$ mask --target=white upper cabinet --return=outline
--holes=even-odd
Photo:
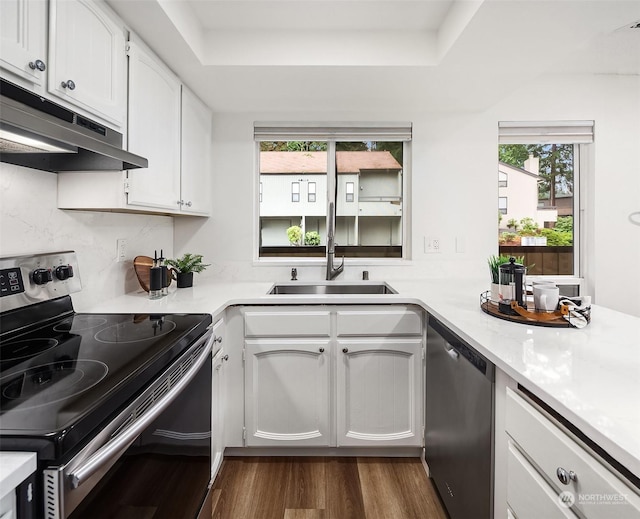
[[[208,107],[201,102],[194,94],[183,85],[182,90],[182,124],[181,147],[181,187],[180,208],[182,212],[209,215],[211,208],[211,151],[212,129],[212,114]]]
[[[87,0],[50,0],[49,8],[49,43],[48,88],[49,93],[89,112],[119,127],[124,126],[126,114],[126,71],[125,34],[123,25],[98,2]]]
[[[153,54],[132,40],[129,44],[129,151],[148,158],[149,168],[129,171],[128,194],[128,204],[178,212],[180,207],[180,168],[181,98],[181,84],[178,78]]]
[[[8,78],[19,81],[24,80],[26,86],[43,86],[46,78],[47,56],[47,0],[1,0],[0,5],[0,28],[1,32],[0,49],[0,67],[14,76]]]

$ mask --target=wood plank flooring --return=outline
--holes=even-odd
[[[419,459],[413,458],[298,457],[227,457],[224,461],[220,472],[214,483],[212,495],[213,518],[221,519],[447,519],[439,497],[426,475]]]

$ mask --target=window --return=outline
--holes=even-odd
[[[255,123],[254,130],[258,156],[259,182],[263,183],[269,199],[260,205],[256,241],[258,258],[275,257],[326,256],[329,203],[335,204],[335,243],[337,256],[352,257],[403,258],[405,254],[403,247],[407,230],[403,214],[406,210],[404,192],[407,156],[411,135],[411,125],[407,123],[366,125],[308,126],[291,123]],[[293,226],[299,227],[301,232],[294,234],[303,237],[296,243],[290,243],[287,230]],[[307,186],[307,201],[300,202],[300,184]],[[315,203],[326,199],[327,203]]]
[[[346,182],[346,202],[354,202],[354,182]]]
[[[499,122],[499,178],[498,182],[499,194],[498,208],[501,215],[498,234],[500,253],[505,255],[524,256],[525,265],[529,267],[528,274],[537,275],[553,275],[580,276],[580,189],[581,163],[585,163],[589,147],[593,140],[593,121],[568,121],[549,123],[527,123]]]

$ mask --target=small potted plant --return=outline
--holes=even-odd
[[[301,245],[302,237],[302,229],[298,226],[294,225],[286,229],[287,236],[289,241],[292,245],[297,246]]]
[[[181,258],[166,260],[167,265],[171,266],[172,279],[176,279],[178,288],[193,287],[193,273],[199,273],[206,269],[211,264],[203,264],[202,261],[203,256],[198,254],[185,253]]]

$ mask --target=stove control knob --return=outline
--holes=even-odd
[[[33,282],[37,285],[43,285],[53,280],[52,275],[51,269],[39,268],[33,271],[32,276]]]
[[[71,265],[64,265],[56,267],[55,271],[55,275],[58,280],[65,280],[71,277],[73,277],[73,269]]]

